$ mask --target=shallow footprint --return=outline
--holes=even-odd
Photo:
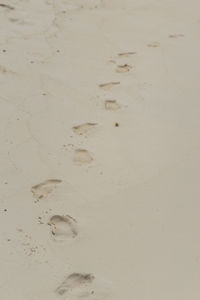
[[[77,294],[81,293],[81,294],[83,293],[85,288],[93,282],[95,278],[93,274],[87,273],[72,273],[66,278],[56,290],[55,292],[59,295],[63,295],[68,292],[72,292],[76,289],[77,290],[78,288],[78,291],[74,291],[78,293]],[[91,292],[92,294],[92,291]]]
[[[81,135],[85,134],[96,125],[98,124],[96,123],[83,123],[85,124],[81,124],[73,127],[72,129],[74,132],[75,133],[79,135]]]
[[[132,55],[136,54],[136,52],[121,52],[123,53],[118,53],[118,56],[121,57],[128,57]]]
[[[99,87],[104,90],[110,90],[113,86],[118,85],[121,83],[119,82],[110,82],[108,83],[100,84]]]
[[[116,72],[121,73],[129,72],[131,68],[131,66],[127,64],[123,64],[125,65],[118,65],[116,69]]]
[[[147,47],[154,48],[161,46],[160,45],[160,43],[158,42],[154,42],[147,44]]]
[[[54,239],[60,241],[65,240],[69,238],[75,238],[78,234],[77,223],[75,219],[68,215],[66,216],[55,215],[51,217],[49,223],[48,223],[51,227],[51,232],[54,237]]]
[[[169,35],[169,38],[179,38],[184,37],[184,34],[173,34]]]
[[[36,185],[31,188],[31,193],[32,191],[33,195],[36,199],[38,202],[41,199],[45,199],[53,190],[56,186],[58,184],[62,182],[62,180],[56,179],[50,179]]]
[[[87,150],[83,149],[76,149],[74,153],[74,159],[73,159],[75,163],[80,165],[87,164],[91,163],[93,161],[93,157],[91,155]]]
[[[118,104],[116,100],[106,100],[105,103],[105,109],[108,110],[116,110],[120,109],[120,105]]]

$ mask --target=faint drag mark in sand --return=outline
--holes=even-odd
[[[49,223],[47,224],[51,226],[51,232],[54,237],[54,239],[60,241],[65,240],[69,238],[75,238],[78,234],[77,223],[75,219],[68,215],[66,216],[55,215],[51,217]]]
[[[83,149],[76,149],[74,153],[74,156],[73,161],[78,165],[90,164],[93,160],[93,158],[89,152],[87,150]]]
[[[91,294],[93,294],[93,290],[90,291],[86,288],[93,282],[95,278],[94,275],[87,273],[72,273],[66,278],[56,290],[56,294],[61,295],[63,295],[67,293],[71,293],[71,292],[77,296],[78,297],[84,296],[88,296]]]
[[[160,46],[160,43],[158,42],[154,42],[147,44],[147,47],[151,48],[155,48]]]
[[[103,90],[109,90],[113,87],[120,84],[120,82],[111,82],[107,83],[101,84],[98,86]]]
[[[15,8],[9,5],[0,3],[0,7],[5,8],[12,10],[16,9]]]
[[[184,37],[184,34],[172,34],[167,37],[171,38],[180,38]]]
[[[118,53],[118,56],[122,58],[123,57],[129,57],[136,54],[136,52],[121,52],[123,53]]]
[[[121,73],[129,72],[132,67],[131,66],[127,64],[122,64],[124,65],[118,65],[116,69],[116,72]]]
[[[77,135],[81,135],[85,134],[95,126],[98,124],[96,123],[86,123],[82,124],[75,126],[72,128],[73,132],[77,134]]]
[[[105,109],[108,110],[119,110],[120,109],[120,105],[118,104],[116,100],[105,100],[104,105],[105,105]]]
[[[35,197],[37,201],[47,198],[49,194],[53,191],[57,184],[61,183],[62,181],[63,180],[55,179],[50,179],[36,185],[31,188],[31,192],[32,192],[34,197]]]
[[[116,61],[112,59],[110,59],[109,62],[113,64],[116,64]]]

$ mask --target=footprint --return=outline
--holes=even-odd
[[[61,240],[59,241],[65,240],[69,238],[75,238],[78,234],[77,226],[76,222],[77,223],[75,219],[68,215],[66,216],[55,215],[51,217],[49,223],[47,224],[51,226],[51,232],[54,237],[55,240]]]
[[[121,73],[129,72],[131,68],[131,66],[127,64],[123,64],[125,65],[118,65],[116,69],[116,72]]]
[[[0,73],[7,73],[12,74],[16,74],[16,73],[12,71],[7,69],[3,66],[0,65]]]
[[[62,180],[56,179],[50,179],[36,185],[31,188],[31,193],[32,191],[33,195],[36,199],[38,202],[40,199],[44,199],[47,198],[50,193],[52,192],[56,185],[62,182]]]
[[[137,53],[135,52],[121,52],[123,53],[118,53],[118,56],[121,57],[128,57],[132,55],[135,55]]]
[[[87,273],[72,273],[66,278],[56,290],[55,292],[59,295],[63,295],[67,293],[71,293],[74,294],[74,291],[77,296],[78,296],[83,293],[85,294],[84,291],[86,292],[88,286],[93,282],[95,278],[93,274]],[[92,294],[93,291],[92,290],[88,293]]]
[[[93,161],[93,157],[91,155],[87,150],[83,149],[76,149],[74,153],[74,159],[73,159],[75,163],[80,165],[87,164],[91,163]]]
[[[7,71],[7,69],[5,67],[1,66],[0,67],[0,72],[2,73],[6,73]]]
[[[106,100],[105,103],[105,109],[108,110],[116,110],[120,109],[120,105],[118,104],[116,100]]]
[[[99,87],[104,90],[110,90],[113,86],[118,85],[121,83],[119,82],[110,82],[108,83],[100,84]]]
[[[10,6],[11,5],[3,4],[1,2],[0,7],[6,8],[12,10],[14,10],[14,7]]]
[[[154,48],[161,46],[160,45],[160,43],[158,42],[154,42],[147,44],[147,47]]]
[[[116,64],[116,61],[112,59],[110,59],[109,62],[113,64]]]
[[[85,124],[78,125],[73,127],[72,129],[74,132],[75,133],[79,135],[81,135],[85,134],[96,125],[98,124],[96,123],[83,123]]]
[[[184,34],[173,34],[169,35],[169,38],[177,38],[184,37]]]

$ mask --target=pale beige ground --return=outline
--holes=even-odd
[[[82,299],[101,300],[200,300],[200,190],[199,186],[200,170],[200,69],[199,64],[200,42],[200,0],[5,0],[0,4],[0,182],[0,300],[78,300]]]

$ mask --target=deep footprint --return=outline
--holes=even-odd
[[[74,157],[73,160],[76,164],[80,165],[89,164],[93,161],[93,157],[91,155],[87,150],[83,149],[76,149],[74,153]]]
[[[113,87],[120,84],[120,82],[110,82],[108,83],[100,84],[99,87],[104,90],[109,90]]]
[[[31,192],[32,192],[34,197],[35,197],[37,201],[47,198],[49,194],[53,191],[57,184],[61,183],[62,181],[63,180],[55,179],[50,179],[36,185],[31,188]]]
[[[75,289],[79,291],[75,291],[78,297],[80,293],[81,295],[87,287],[88,286],[93,282],[95,278],[94,275],[87,273],[72,273],[66,278],[56,290],[55,292],[59,295],[63,295],[67,293],[68,292],[74,292]],[[92,290],[90,293],[92,294]]]
[[[75,238],[78,234],[77,223],[75,219],[68,215],[66,216],[55,215],[51,217],[49,223],[48,223],[51,227],[51,233],[54,237],[54,239],[60,241],[65,240],[71,238]]]
[[[130,65],[126,64],[122,65],[118,65],[116,69],[116,72],[120,73],[124,73],[129,72],[132,67]]]
[[[118,104],[116,100],[106,100],[104,104],[105,104],[105,109],[108,110],[116,110],[120,109],[120,105]]]
[[[74,132],[75,133],[79,135],[82,135],[87,133],[87,132],[93,128],[94,128],[95,125],[97,125],[97,123],[84,123],[73,127],[72,129]]]

